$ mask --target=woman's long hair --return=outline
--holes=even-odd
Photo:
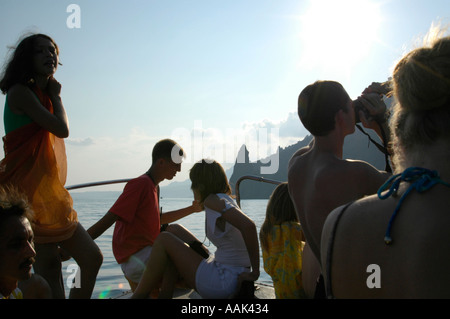
[[[210,194],[215,194],[222,193],[226,194],[231,195],[232,192],[225,172],[222,166],[216,161],[203,159],[203,160],[197,163],[191,168],[189,176],[192,183],[190,188],[200,196],[199,201],[202,206],[204,201]]]
[[[34,84],[33,78],[34,72],[33,58],[35,54],[36,40],[39,38],[44,38],[50,40],[56,48],[56,52],[59,56],[59,48],[52,38],[43,34],[34,34],[22,39],[15,49],[9,61],[5,67],[0,82],[0,88],[3,94],[7,94],[8,90],[15,84],[21,84],[29,86]]]
[[[393,78],[395,95],[398,100],[391,123],[391,129],[393,136],[393,145],[397,148],[393,158],[397,171],[404,171],[406,158],[410,159],[414,156],[423,156],[420,151],[422,147],[434,143],[440,139],[450,140],[450,36],[434,40],[430,45],[411,51],[398,63],[395,69]]]
[[[298,220],[294,206],[289,194],[288,189],[288,183],[282,183],[276,187],[271,196],[268,202],[266,212],[266,217],[264,222],[260,230],[260,241],[263,248],[268,248],[268,237],[272,232],[273,226],[292,221],[297,222]]]

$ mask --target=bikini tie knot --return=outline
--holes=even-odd
[[[450,187],[450,184],[447,183],[441,180],[437,171],[418,167],[412,167],[405,170],[403,173],[392,176],[383,186],[381,186],[377,193],[378,197],[382,200],[389,198],[391,195],[396,194],[402,181],[407,182],[411,184],[401,197],[390,219],[384,239],[386,244],[389,245],[392,243],[391,230],[393,222],[398,213],[403,202],[411,191],[415,189],[419,194],[427,191],[437,184],[441,184]]]

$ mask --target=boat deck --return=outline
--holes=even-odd
[[[275,292],[273,287],[269,285],[261,283],[255,283],[256,288],[255,293],[256,298],[261,299],[275,299]],[[192,289],[188,289],[176,288],[174,294],[174,299],[203,299],[196,291]],[[132,295],[132,290],[127,290],[129,291],[124,291],[121,295],[111,298],[113,299],[130,299]]]

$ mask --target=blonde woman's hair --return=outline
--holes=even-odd
[[[226,194],[231,195],[232,192],[225,172],[222,166],[217,162],[213,160],[204,159],[198,162],[191,168],[189,176],[191,181],[191,189],[199,195],[200,204],[203,204],[204,200],[211,194],[215,194],[222,193]]]
[[[427,44],[410,52],[396,65],[393,75],[393,85],[394,93],[397,103],[394,108],[394,113],[391,123],[391,130],[393,135],[394,155],[394,160],[397,170],[402,170],[405,157],[410,157],[422,147],[433,143],[439,139],[450,139],[450,36],[443,37],[443,32],[438,32],[434,26],[426,38]]]
[[[268,235],[272,233],[273,226],[280,225],[285,222],[296,221],[297,223],[298,219],[294,206],[289,194],[288,189],[288,183],[282,183],[277,186],[271,195],[267,205],[266,212],[266,217],[264,222],[260,230],[260,241],[263,248],[267,249],[268,245]]]

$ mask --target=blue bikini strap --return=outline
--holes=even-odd
[[[392,244],[391,230],[393,222],[398,213],[403,202],[410,192],[415,189],[418,193],[422,193],[430,189],[437,184],[441,184],[450,187],[450,184],[441,180],[437,171],[427,169],[418,167],[412,167],[405,170],[403,173],[392,176],[378,191],[378,197],[383,200],[386,199],[397,192],[402,181],[412,183],[401,197],[388,224],[388,225],[384,240],[387,245]]]

